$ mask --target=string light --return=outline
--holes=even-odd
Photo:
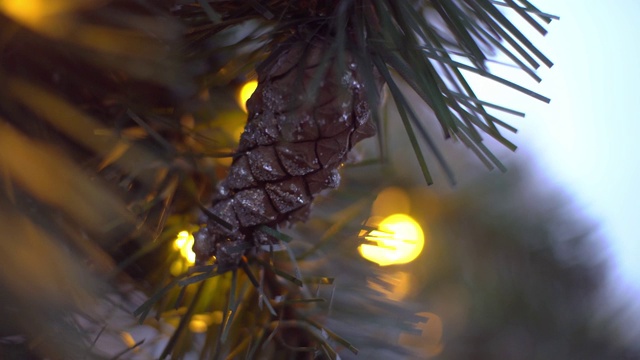
[[[238,96],[238,101],[240,106],[246,114],[248,111],[246,107],[246,103],[255,91],[257,89],[258,83],[256,80],[251,80],[244,84],[241,89]]]
[[[133,337],[129,332],[124,331],[120,333],[120,336],[122,340],[128,348],[132,348],[136,343]]]
[[[181,256],[185,259],[191,264],[195,263],[195,258],[196,256],[192,249],[194,242],[194,237],[187,231],[181,231],[177,236],[174,241],[173,246],[176,251],[180,251]]]
[[[370,243],[360,245],[358,249],[361,255],[368,260],[377,263],[382,266],[408,263],[416,259],[421,252],[424,246],[424,233],[420,225],[412,218],[408,215],[404,214],[393,214],[383,219],[378,226],[378,230],[374,230],[364,236]]]
[[[213,322],[212,316],[209,314],[195,314],[192,318],[189,323],[189,330],[194,333],[202,333],[206,332],[208,328]]]
[[[82,0],[0,0],[0,11],[22,24],[32,28],[42,30],[45,28],[51,30],[50,27],[52,20],[55,24],[55,18],[68,14],[82,7],[87,5],[87,2]]]
[[[45,1],[39,0],[6,0],[4,1],[0,1],[0,9],[7,15],[22,23],[31,24],[35,24],[43,18],[48,13]]]

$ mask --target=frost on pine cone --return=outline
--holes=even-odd
[[[298,41],[278,49],[258,68],[258,87],[247,103],[249,117],[227,177],[219,183],[205,226],[195,234],[194,251],[200,264],[214,255],[220,268],[236,267],[245,252],[258,246],[272,244],[277,240],[261,230],[266,226],[275,228],[279,225],[306,220],[314,197],[324,190],[337,187],[340,179],[337,169],[344,161],[348,152],[357,142],[376,134],[364,86],[359,78],[355,62],[347,52],[342,65],[334,59],[329,59],[328,66],[323,69],[323,58],[331,45],[321,41],[310,42]]]

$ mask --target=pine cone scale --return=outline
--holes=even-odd
[[[230,168],[229,175],[228,174],[229,181],[228,181],[230,189],[235,190],[239,190],[251,187],[257,186],[257,182],[252,173],[247,155],[241,155],[236,161],[234,166]]]
[[[248,152],[247,153],[251,172],[258,181],[273,181],[283,179],[288,175],[282,167],[275,148],[272,146],[260,146]]]
[[[271,200],[275,207],[280,213],[284,214],[311,203],[311,198],[307,191],[307,186],[303,177],[293,177],[293,178],[277,183],[266,183],[265,188]]]
[[[292,176],[302,176],[318,170],[320,166],[315,149],[316,143],[314,142],[302,142],[300,143],[280,144],[276,146],[276,152],[283,166],[288,174]]]
[[[352,132],[352,128],[344,131],[333,137],[319,140],[316,145],[316,152],[319,160],[323,167],[329,167],[337,165],[343,160],[349,148],[349,138]]]
[[[312,116],[307,112],[300,112],[296,111],[286,115],[280,115],[280,120],[278,126],[282,141],[288,143],[292,143],[310,141],[315,141],[320,137],[319,126],[313,116]]]
[[[278,218],[279,213],[273,206],[265,189],[259,188],[253,188],[251,189],[244,190],[235,194],[233,205],[233,209],[239,220],[241,226],[247,228],[253,226],[270,223]]]

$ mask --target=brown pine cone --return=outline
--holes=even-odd
[[[317,96],[312,100],[308,100],[314,78],[322,67],[321,60],[329,45],[321,41],[311,42],[298,41],[272,54],[258,70],[258,87],[247,103],[249,117],[228,175],[218,186],[218,192],[209,211],[220,219],[210,217],[195,237],[194,251],[200,263],[215,255],[220,268],[235,268],[245,252],[258,246],[271,244],[278,241],[259,229],[263,225],[276,227],[282,224],[306,220],[314,197],[323,190],[337,187],[340,179],[337,169],[345,159],[348,151],[359,141],[375,135],[375,126],[372,121],[364,87],[358,78],[357,67],[347,52],[346,63],[341,66],[332,61],[315,92]]]

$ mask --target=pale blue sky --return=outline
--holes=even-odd
[[[620,0],[604,2],[577,0],[534,0],[534,4],[542,11],[562,17],[547,27],[549,34],[544,38],[513,13],[511,17],[525,33],[555,64],[551,69],[541,68],[538,73],[544,79],[539,85],[518,69],[492,65],[492,71],[552,99],[550,105],[540,102],[503,86],[480,79],[475,86],[481,98],[526,112],[526,119],[513,119],[510,123],[520,130],[516,136],[507,136],[520,146],[514,157],[498,149],[499,157],[508,161],[519,162],[528,160],[522,153],[533,155],[541,175],[540,184],[551,183],[549,188],[560,187],[573,197],[577,208],[582,209],[598,226],[603,238],[610,240],[604,254],[615,262],[615,271],[610,280],[619,290],[636,296],[640,290],[640,237],[637,228],[640,223],[640,153],[640,116],[636,109],[640,102],[640,92],[636,87],[640,85],[640,0]]]
[[[539,167],[546,171],[548,178],[554,180],[571,194],[589,215],[600,223],[602,232],[610,241],[610,255],[616,260],[617,270],[614,280],[620,278],[640,290],[640,236],[637,229],[640,224],[640,193],[637,188],[640,181],[640,117],[637,108],[640,103],[640,23],[640,0],[593,1],[575,0],[534,0],[534,4],[541,10],[560,16],[560,20],[548,25],[549,35],[543,38],[531,32],[534,40],[556,64],[551,70],[540,71],[544,82],[530,86],[553,100],[549,105],[527,100],[517,107],[528,113],[517,139],[522,149],[538,156]]]

